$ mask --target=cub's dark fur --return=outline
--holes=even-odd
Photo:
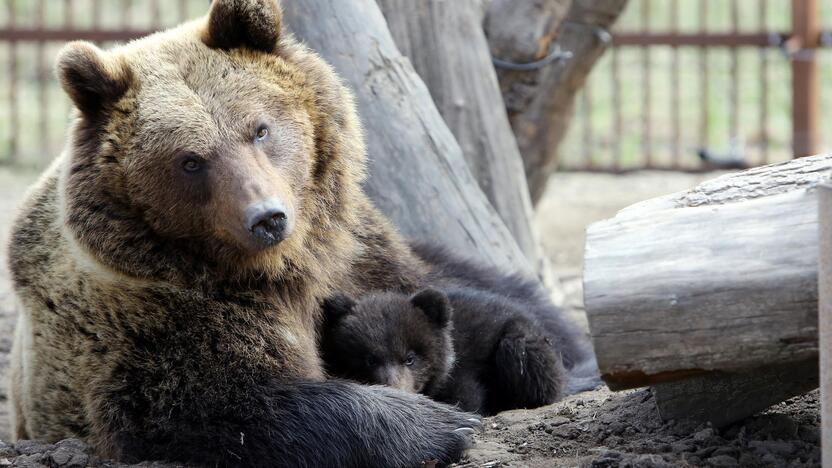
[[[566,376],[559,348],[566,344],[549,335],[534,316],[519,307],[516,301],[480,290],[462,288],[448,290],[447,294],[433,289],[427,289],[411,296],[393,292],[371,294],[356,301],[344,295],[336,295],[324,302],[324,321],[321,348],[326,369],[333,375],[368,383],[384,384],[408,391],[424,393],[438,400],[458,405],[464,410],[490,414],[509,409],[538,407],[558,400],[563,394]]]
[[[517,273],[509,274],[475,261],[454,254],[442,246],[424,242],[410,242],[410,247],[419,258],[430,266],[431,270],[427,281],[438,288],[451,289],[463,288],[486,291],[502,297],[511,307],[522,310],[524,314],[533,317],[548,338],[556,344],[563,363],[569,374],[566,392],[570,394],[593,388],[601,383],[593,350],[588,340],[580,331],[575,324],[566,319],[562,311],[553,304],[539,282]]]

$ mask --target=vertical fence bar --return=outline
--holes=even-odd
[[[818,69],[815,56],[815,50],[817,46],[819,37],[819,9],[817,0],[792,0],[792,23],[794,36],[798,41],[800,48],[792,57],[793,156],[798,157],[810,155],[818,153],[818,112],[819,92]]]
[[[151,0],[150,3],[151,14],[151,18],[152,22],[151,29],[160,29],[161,23],[161,11],[160,6],[158,0]]]
[[[64,0],[65,9],[64,22],[64,27],[70,30],[74,28],[74,0]]]
[[[581,110],[582,124],[583,156],[583,166],[588,170],[593,170],[595,167],[594,155],[595,143],[593,138],[592,115],[591,83],[587,82],[581,93]]]
[[[50,151],[49,145],[51,141],[49,129],[49,125],[48,93],[47,83],[49,71],[45,55],[45,45],[44,41],[40,40],[37,42],[36,59],[38,90],[38,110],[39,132],[42,137],[40,142],[41,160],[45,160],[49,157]],[[41,30],[45,29],[45,18],[46,14],[45,7],[45,0],[38,0],[36,6],[36,28]]]
[[[612,103],[613,109],[613,138],[611,152],[612,150],[613,160],[612,167],[614,171],[620,170],[622,163],[622,116],[621,118],[622,110],[620,74],[619,51],[616,46],[610,49],[611,56]]]
[[[766,164],[770,162],[769,147],[768,117],[769,107],[769,95],[768,91],[769,77],[769,70],[768,49],[762,46],[759,51],[759,71],[760,79],[759,84],[760,88],[759,119],[760,145],[760,156],[759,160],[760,164]],[[768,0],[759,0],[758,8],[759,12],[758,26],[761,31],[768,31],[768,23],[767,19],[768,11]]]
[[[652,143],[651,114],[651,87],[650,52],[649,46],[644,45],[642,49],[643,96],[643,146],[645,154],[646,167],[649,168],[653,166]],[[650,16],[650,0],[642,0],[641,30],[645,34],[649,32]]]
[[[672,50],[671,75],[671,108],[672,130],[672,167],[675,169],[680,169],[681,146],[680,141],[680,117],[679,106],[680,102],[679,84],[680,76],[678,47],[673,46]],[[678,0],[670,0],[669,9],[669,24],[673,34],[678,34]]]
[[[699,68],[698,72],[699,78],[700,97],[699,148],[707,148],[709,144],[709,136],[710,130],[709,126],[710,94],[710,87],[708,61],[708,48],[702,45],[699,49]],[[707,22],[708,12],[708,0],[699,0],[699,6],[698,13],[699,33],[704,36],[708,34]]]
[[[9,62],[8,66],[9,86],[9,110],[10,114],[9,125],[9,131],[10,135],[9,144],[9,158],[12,163],[16,163],[18,158],[19,111],[18,105],[17,86],[18,88],[17,45],[16,40],[12,39],[8,43],[9,51]],[[16,15],[15,0],[7,0],[8,20],[8,24],[11,29],[15,28],[17,20]]]
[[[186,20],[188,16],[187,7],[187,0],[179,0],[178,3],[178,13],[179,21],[181,22]]]
[[[101,22],[101,0],[93,0],[91,6],[92,10],[91,15],[92,13],[92,30],[99,30]]]
[[[129,29],[131,25],[131,0],[121,0],[121,29]]]
[[[732,45],[730,49],[730,77],[729,100],[729,123],[731,146],[739,145],[741,140],[739,102],[739,69],[738,50],[737,46]],[[730,11],[731,29],[734,34],[737,34],[739,30],[739,9],[737,0],[730,0]]]

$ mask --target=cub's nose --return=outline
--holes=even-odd
[[[271,199],[251,205],[246,211],[246,226],[256,241],[266,246],[271,246],[285,239],[288,234],[287,229],[289,222],[284,206],[279,200]]]

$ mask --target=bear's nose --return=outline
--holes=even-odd
[[[283,204],[276,200],[273,199],[257,203],[249,207],[246,211],[246,226],[255,239],[266,246],[271,246],[281,241],[286,237],[287,233],[288,218]]]

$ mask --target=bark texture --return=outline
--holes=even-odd
[[[832,169],[832,156],[817,156],[720,177],[685,192],[634,205],[608,220],[591,225],[587,233],[584,287],[586,310],[602,376],[612,389],[624,389],[690,377],[712,371],[736,372],[769,366],[818,360],[818,227],[816,183],[828,178]]]
[[[290,31],[326,59],[354,91],[367,138],[370,176],[365,189],[379,208],[409,237],[440,242],[461,253],[477,257],[491,264],[532,274],[532,268],[512,235],[480,189],[467,164],[460,148],[435,106],[428,90],[409,62],[398,50],[376,3],[372,0],[284,0],[284,20]]]
[[[514,236],[527,258],[535,262],[540,258],[539,249],[530,224],[532,208],[522,159],[508,120],[486,38],[482,27],[484,8],[481,0],[377,0],[399,49],[410,61],[427,86],[439,111],[458,141],[470,169],[489,200]]]
[[[524,161],[526,175],[533,203],[541,198],[549,175],[556,170],[558,147],[566,132],[572,113],[575,94],[583,85],[592,67],[607,47],[609,36],[608,30],[627,4],[627,0],[493,0],[489,7],[485,22],[485,29],[493,57],[517,63],[527,63],[544,58],[557,46],[572,53],[572,58],[555,62],[534,71],[498,70],[499,81],[513,130]]]

